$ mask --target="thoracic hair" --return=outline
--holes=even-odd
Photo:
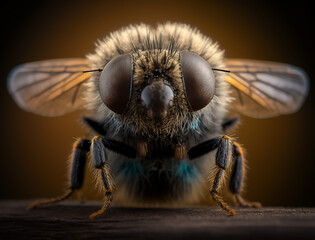
[[[227,110],[228,103],[230,102],[228,86],[225,80],[225,73],[215,71],[215,93],[211,102],[201,110],[194,112],[189,111],[189,107],[185,97],[179,55],[181,51],[187,50],[197,54],[206,60],[209,64],[209,68],[225,68],[223,51],[219,47],[213,40],[200,33],[198,29],[190,27],[189,25],[176,23],[166,23],[164,24],[158,24],[155,28],[145,24],[131,25],[111,33],[106,37],[96,43],[96,48],[95,53],[89,54],[87,57],[91,64],[92,69],[102,69],[110,60],[119,55],[129,53],[133,58],[133,70],[132,91],[127,110],[122,116],[116,114],[107,108],[100,98],[99,89],[99,83],[100,73],[94,72],[88,84],[88,90],[86,94],[87,108],[94,113],[94,118],[105,124],[110,124],[113,130],[112,135],[121,131],[128,132],[136,136],[140,133],[145,136],[158,136],[159,138],[172,137],[178,134],[184,134],[189,131],[191,124],[195,121],[202,115],[204,124],[212,128],[218,128],[221,124]],[[139,101],[139,96],[142,85],[145,79],[153,75],[157,68],[164,77],[171,79],[175,89],[174,104],[169,110],[169,117],[161,124],[152,123],[142,111],[141,104]],[[196,133],[199,130],[197,125]]]

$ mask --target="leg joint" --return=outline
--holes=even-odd
[[[219,193],[215,190],[211,190],[210,193],[212,196],[217,195]]]
[[[85,139],[78,139],[78,140],[74,142],[73,147],[75,149],[82,150],[86,152],[90,151],[91,142],[89,140]]]
[[[112,192],[110,191],[106,191],[105,196],[110,197],[112,197]]]

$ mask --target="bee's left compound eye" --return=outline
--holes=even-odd
[[[99,89],[101,98],[104,103],[107,107],[113,111],[118,114],[123,114],[127,107],[130,98],[132,83],[133,60],[131,55],[125,54],[116,57],[109,62],[104,68],[100,77],[99,84]]]
[[[190,106],[192,111],[196,111],[201,109],[205,107],[212,99],[214,95],[215,89],[215,78],[210,65],[203,58],[196,54],[188,51],[184,51],[180,53],[180,60],[182,72],[183,83],[186,96],[188,102]]]

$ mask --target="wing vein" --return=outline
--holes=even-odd
[[[30,98],[27,100],[31,100],[40,96],[44,94],[48,91],[56,86],[60,85],[61,84],[65,81],[69,81],[67,80],[72,76],[74,75],[68,74],[69,75],[63,78],[63,79],[59,81],[54,84],[50,85],[49,87],[45,89],[41,92],[38,93],[34,95]]]

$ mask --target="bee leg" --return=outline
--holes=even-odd
[[[244,152],[242,148],[238,143],[234,142],[233,147],[233,161],[234,165],[232,169],[232,171],[230,183],[229,187],[231,192],[233,193],[235,202],[240,206],[245,207],[261,207],[261,204],[258,202],[249,202],[245,200],[241,197],[243,178],[245,169],[244,166],[245,159],[244,156]]]
[[[214,173],[210,181],[211,187],[210,192],[212,197],[222,208],[230,213],[234,216],[236,212],[228,206],[218,195],[219,190],[222,185],[222,183],[225,178],[225,171],[230,162],[230,159],[232,155],[232,141],[230,137],[224,135],[223,137],[219,137],[208,140],[197,145],[191,148],[188,152],[188,157],[191,159],[195,159],[217,149],[216,158],[216,168],[214,169]]]
[[[106,211],[110,204],[113,198],[111,189],[109,181],[108,167],[106,165],[106,149],[104,143],[104,139],[98,136],[97,136],[92,139],[92,149],[91,147],[92,160],[94,167],[98,169],[105,191],[105,200],[101,209],[96,212],[91,214],[88,218],[93,218],[104,213]]]
[[[82,187],[84,178],[84,170],[86,161],[87,153],[88,152],[90,148],[90,144],[89,140],[83,139],[79,139],[73,144],[72,159],[72,165],[70,178],[71,186],[67,189],[65,193],[59,197],[54,198],[42,201],[38,201],[33,203],[29,206],[26,208],[29,210],[39,205],[54,203],[64,200],[68,198],[72,195],[74,191],[79,189]]]
[[[219,144],[221,141],[221,137],[216,137],[218,138],[214,138],[201,143],[189,149],[189,150],[187,153],[189,158],[192,160],[196,158],[200,157],[218,148]]]
[[[125,156],[129,158],[136,158],[137,156],[137,150],[130,146],[126,144],[115,140],[109,139],[104,139],[98,136],[99,140],[97,140],[102,142],[104,147],[107,149],[117,153]]]
[[[131,158],[135,158],[138,154],[139,157],[145,157],[147,153],[148,147],[146,142],[139,142],[137,146],[137,150],[134,149],[130,146],[121,142],[115,140],[109,139],[102,139],[103,143],[107,149]],[[105,136],[106,134],[106,130],[103,124],[84,116],[82,119],[83,123],[85,124],[94,130],[100,136]]]
[[[221,139],[219,143],[218,148],[216,155],[216,163],[217,167],[216,167],[214,172],[214,176],[211,180],[212,185],[210,191],[210,193],[214,201],[218,203],[220,207],[227,211],[233,216],[235,215],[235,211],[228,206],[221,198],[218,194],[218,192],[221,186],[223,181],[225,178],[225,171],[230,161],[230,160],[232,153],[231,149],[232,143],[231,138],[225,135]]]

